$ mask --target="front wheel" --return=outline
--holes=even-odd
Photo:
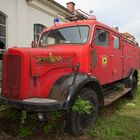
[[[80,94],[81,99],[86,100],[90,102],[92,106],[91,113],[89,114],[81,113],[83,114],[76,112],[70,111],[68,114],[68,122],[66,127],[69,132],[70,133],[76,136],[79,136],[85,133],[86,129],[90,127],[90,126],[96,122],[96,120],[98,112],[99,106],[97,94],[91,89],[89,88],[86,88],[82,89],[82,90]]]

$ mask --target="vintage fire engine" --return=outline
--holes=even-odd
[[[97,116],[99,107],[107,106],[122,96],[126,94],[132,99],[136,94],[138,78],[138,72],[140,65],[140,50],[137,43],[134,38],[134,37],[127,33],[123,34],[91,17],[86,20],[78,20],[57,25],[43,30],[36,48],[20,48],[14,47],[7,50],[3,57],[2,82],[2,93],[0,97],[0,101],[6,104],[8,104],[18,109],[32,111],[36,112],[40,115],[39,118],[43,118],[44,114],[49,111],[64,110],[68,111],[68,118],[67,123],[69,128],[69,132],[75,135],[80,135],[84,133],[85,129],[89,127],[91,123],[95,123]],[[87,100],[92,104],[93,108],[90,114],[81,114],[71,111],[71,109],[75,101],[78,96],[85,100]]]

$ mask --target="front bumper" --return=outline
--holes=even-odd
[[[37,112],[47,112],[52,111],[65,110],[63,106],[64,104],[65,103],[54,100],[49,99],[37,98],[33,98],[22,100],[16,100],[4,98],[4,97],[0,95],[0,102],[4,104],[9,105],[12,107],[17,109],[30,111]]]

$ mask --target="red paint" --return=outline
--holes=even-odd
[[[45,48],[39,48],[39,46],[36,48],[11,48],[4,54],[3,65],[2,95],[8,98],[21,99],[36,97],[47,98],[50,91],[55,81],[64,75],[68,74],[73,72],[72,66],[76,66],[76,63],[80,63],[79,73],[83,73],[87,74],[90,73],[98,79],[102,85],[116,81],[121,79],[127,77],[129,73],[132,68],[139,69],[140,59],[140,52],[138,47],[134,43],[130,43],[124,40],[123,36],[117,31],[95,20],[82,20],[84,21],[70,22],[49,28],[44,30],[43,33],[53,29],[67,27],[71,26],[86,25],[90,26],[89,36],[87,42],[84,44],[67,44],[51,45]],[[15,78],[15,82],[20,88],[18,96],[17,93],[14,96],[14,90],[17,90],[15,85],[11,82],[11,86],[7,85],[7,81],[11,78],[8,74],[15,75],[14,71],[7,71],[8,65],[12,65],[7,62],[7,56],[14,55],[21,57],[21,72],[15,73],[20,76],[20,80]],[[93,37],[95,33],[96,28],[106,30],[109,34],[109,46],[107,47],[100,46],[96,46],[93,40]],[[118,36],[120,40],[120,49],[113,49],[113,37],[114,35]],[[91,66],[91,51],[96,51],[96,66],[94,67]],[[61,57],[62,59],[55,62],[48,61],[51,53],[56,59]],[[42,62],[38,62],[38,58],[42,57],[45,60]],[[12,67],[18,67],[20,66],[14,65]]]

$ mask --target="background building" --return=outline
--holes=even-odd
[[[68,21],[65,18],[73,15],[75,4],[72,2],[68,3],[66,8],[58,3],[52,0],[0,0],[0,86],[1,88],[1,83],[2,59],[2,55],[5,49],[7,49],[14,46],[21,47],[31,47],[32,40],[37,42],[40,34],[43,29],[51,26],[54,24],[53,22],[57,15],[59,15],[60,22],[64,22]]]
[[[37,41],[39,37],[39,35],[43,28],[52,26],[54,18],[58,15],[62,15],[58,17],[60,17],[60,22],[64,22],[66,21],[65,17],[67,16],[71,16],[73,13],[69,10],[58,3],[52,0],[0,0],[0,48],[6,48],[6,49],[13,46],[23,47],[27,47],[31,46],[31,42],[34,40]],[[70,9],[71,8],[69,4],[72,4],[74,7],[74,3],[69,3],[68,5]]]

